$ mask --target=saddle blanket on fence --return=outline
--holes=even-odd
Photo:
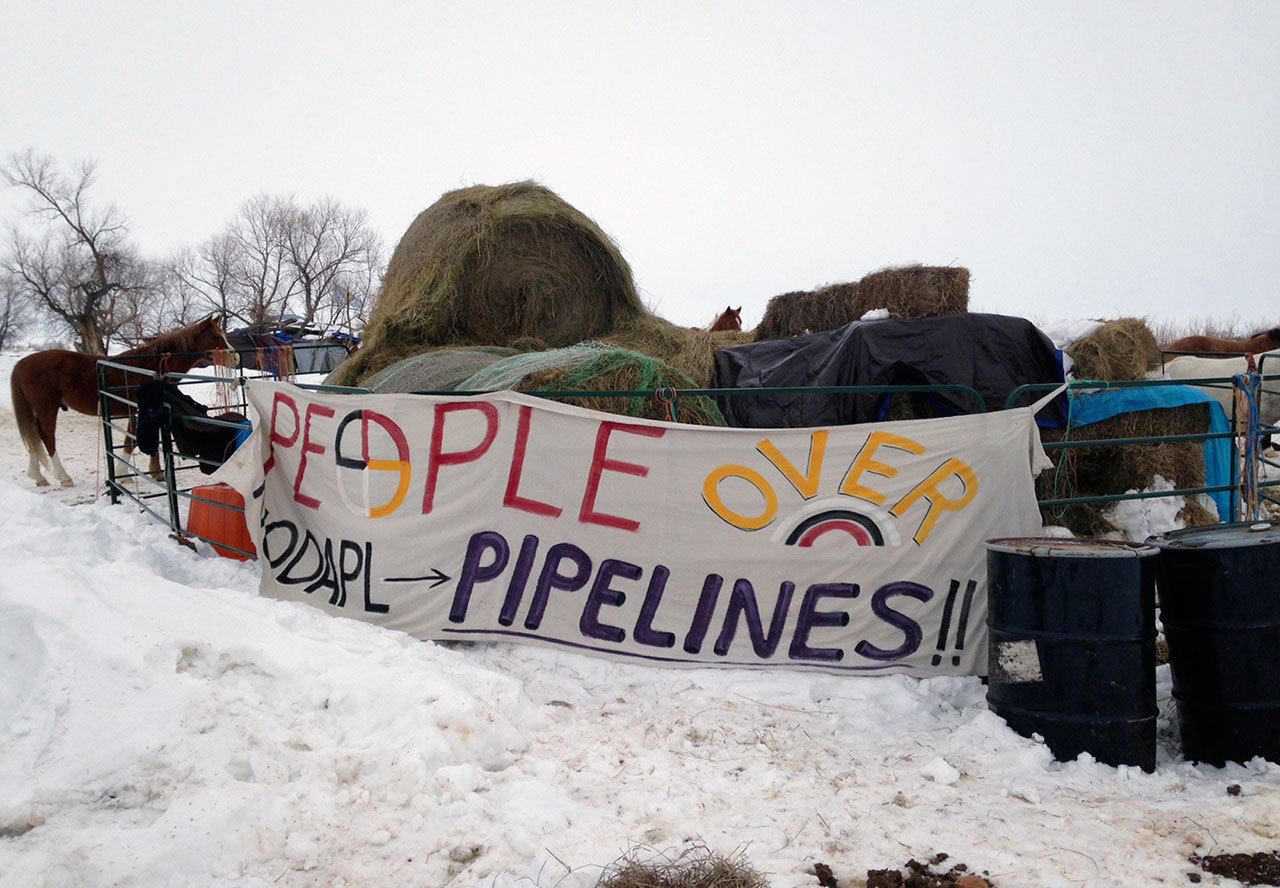
[[[247,522],[260,557],[262,592],[433,640],[522,641],[644,664],[803,668],[850,674],[986,674],[985,539],[1035,534],[1041,527],[1033,476],[1048,465],[1033,419],[1038,405],[988,414],[824,428],[765,430],[688,426],[598,413],[510,391],[471,397],[323,394],[264,380],[247,384],[254,433],[217,475],[245,495]]]

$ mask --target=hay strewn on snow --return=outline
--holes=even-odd
[[[546,188],[531,181],[497,186],[473,186],[446,193],[416,218],[399,242],[389,264],[379,300],[368,327],[364,346],[335,372],[337,383],[352,385],[397,361],[433,345],[510,345],[523,337],[536,337],[552,347],[603,337],[649,316],[635,290],[630,268],[614,243],[593,221]]]
[[[832,284],[813,291],[798,291],[782,294],[771,299],[754,337],[758,341],[782,338],[803,333],[835,329],[860,318],[870,310],[887,309],[891,317],[906,319],[965,313],[968,309],[969,271],[964,267],[912,265],[881,270],[867,275],[857,282]]]
[[[632,852],[605,868],[596,883],[596,888],[769,888],[769,884],[763,875],[750,866],[741,855],[728,857],[714,853],[700,843],[675,856]]]
[[[1074,377],[1079,380],[1099,380],[1118,381],[1143,379],[1148,371],[1160,368],[1161,354],[1153,334],[1144,319],[1123,318],[1106,322],[1090,335],[1078,340],[1067,347],[1066,352],[1074,362]]]

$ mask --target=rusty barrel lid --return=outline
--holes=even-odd
[[[1280,521],[1258,521],[1200,527],[1168,532],[1148,538],[1147,542],[1163,550],[1220,549],[1247,547],[1280,543]]]
[[[1110,540],[1049,537],[1011,537],[988,539],[986,543],[988,551],[992,551],[1046,558],[1140,558],[1156,555],[1159,550],[1153,545]]]

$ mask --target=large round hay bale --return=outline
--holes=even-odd
[[[417,217],[400,240],[389,263],[379,300],[368,327],[364,347],[340,368],[336,377],[343,384],[354,384],[399,359],[441,345],[509,345],[524,337],[536,337],[551,346],[563,346],[607,335],[648,315],[636,292],[629,267],[616,245],[593,221],[546,188],[530,181],[496,186],[473,186],[446,193]]]
[[[450,391],[477,372],[506,357],[520,353],[516,349],[494,346],[471,346],[437,349],[402,360],[366,379],[362,385],[371,391],[377,393],[436,392]]]
[[[458,391],[486,391],[500,389],[527,391],[642,391],[655,394],[658,390],[698,388],[689,377],[662,361],[635,351],[594,343],[543,352],[512,356],[487,367],[460,384]],[[600,396],[555,399],[560,401],[599,411],[654,420],[669,420],[668,406],[653,394],[632,397]],[[713,400],[705,397],[680,397],[676,403],[678,422],[700,425],[726,425],[725,420]]]
[[[1092,333],[1068,346],[1065,352],[1072,358],[1075,378],[1079,380],[1096,380],[1117,381],[1145,379],[1147,372],[1161,367],[1161,354],[1153,333],[1144,320],[1139,318],[1123,318],[1105,322]]]
[[[760,324],[755,331],[755,341],[783,338],[804,333],[836,329],[877,309],[886,309],[893,318],[910,319],[965,313],[968,309],[969,270],[963,267],[913,265],[884,269],[867,275],[857,282],[831,284],[812,291],[796,291],[773,297],[768,304]]]

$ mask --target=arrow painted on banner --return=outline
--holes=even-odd
[[[384,582],[391,583],[406,583],[429,582],[430,588],[434,588],[450,580],[452,578],[438,569],[432,568],[431,573],[425,576],[409,577],[384,578]]]

